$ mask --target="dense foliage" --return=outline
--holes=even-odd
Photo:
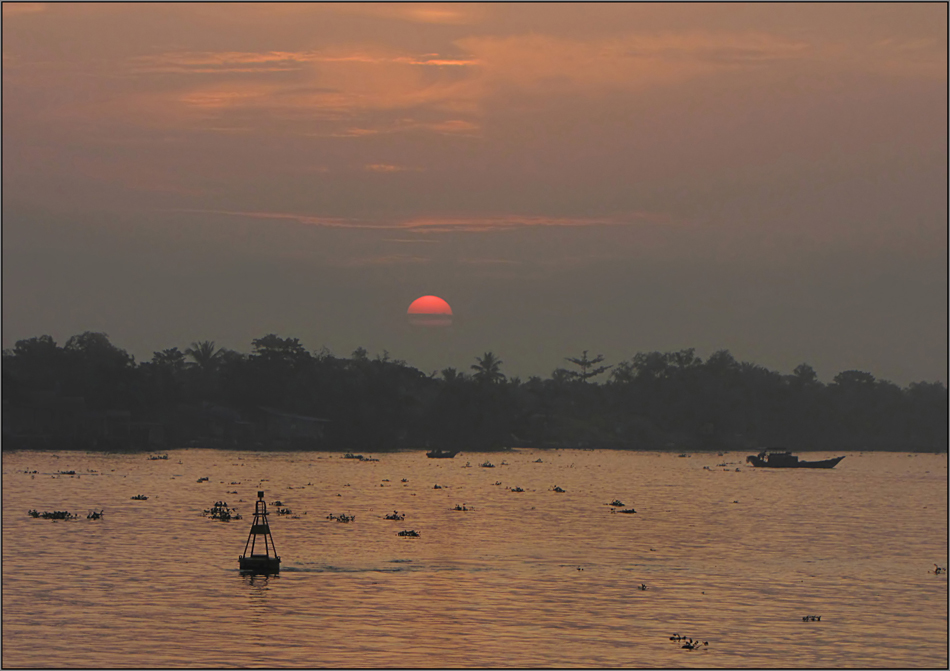
[[[948,394],[944,384],[921,382],[903,388],[862,371],[846,370],[824,385],[810,366],[803,363],[787,376],[752,363],[736,361],[728,351],[718,351],[703,362],[692,350],[641,353],[614,365],[602,365],[604,357],[566,357],[571,369],[557,368],[549,378],[507,379],[500,359],[488,351],[465,372],[449,368],[430,376],[385,353],[371,358],[362,347],[343,359],[325,350],[310,353],[297,339],[270,334],[253,341],[250,355],[218,348],[210,340],[155,352],[150,361],[138,363],[103,334],[87,332],[70,338],[61,348],[49,335],[18,341],[12,351],[4,351],[2,369],[4,416],[10,410],[35,407],[41,398],[81,399],[85,413],[121,411],[136,421],[164,424],[169,448],[201,437],[179,419],[183,408],[222,408],[238,419],[252,418],[261,407],[328,420],[324,437],[299,446],[310,448],[382,450],[425,446],[460,449],[489,449],[510,446],[577,446],[640,449],[694,449],[771,448],[839,450],[946,450],[948,441]],[[5,442],[17,446],[15,431],[4,422]]]

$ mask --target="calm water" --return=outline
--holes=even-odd
[[[677,455],[599,451],[518,451],[502,454],[463,453],[450,460],[428,460],[422,452],[377,455],[379,462],[344,460],[340,454],[258,453],[181,450],[158,462],[139,455],[22,452],[3,455],[2,663],[4,667],[316,667],[604,666],[675,667],[947,667],[948,582],[933,566],[947,567],[948,479],[946,455],[851,454],[833,470],[756,470],[743,464],[745,453]],[[237,571],[259,488],[291,509],[296,517],[271,515],[271,528],[283,563],[279,577],[246,577]],[[201,515],[219,499],[240,510],[245,519],[224,523]],[[30,518],[28,509],[81,513],[75,521],[53,521]],[[693,652],[669,640],[675,632],[710,642]],[[614,514],[606,504],[618,498],[638,513]],[[331,512],[357,516],[349,525],[326,519]],[[407,513],[404,523],[382,519],[394,510]],[[103,508],[103,520],[86,520],[87,511]],[[420,538],[397,537],[402,529],[416,529]],[[805,615],[821,615],[821,622],[802,622]],[[479,467],[488,458],[496,468]]]

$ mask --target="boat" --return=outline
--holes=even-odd
[[[280,558],[277,554],[267,520],[267,510],[263,491],[258,491],[258,499],[255,506],[254,518],[244,552],[239,558],[239,566],[241,571],[246,573],[267,574],[279,574]],[[263,554],[256,545],[258,541],[258,536],[262,536]]]
[[[834,468],[839,462],[845,458],[844,456],[837,457],[830,459],[818,461],[807,461],[801,460],[787,451],[783,452],[773,452],[767,453],[764,451],[756,455],[749,455],[746,460],[756,467],[779,468],[820,468],[827,469]]]
[[[432,450],[425,453],[428,458],[452,458],[458,454],[460,450],[453,451],[445,450]]]

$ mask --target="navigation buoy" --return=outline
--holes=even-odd
[[[258,500],[256,501],[254,517],[245,549],[244,554],[238,558],[241,572],[264,573],[279,573],[280,558],[277,554],[267,520],[266,504],[263,491],[258,491]],[[263,543],[263,554],[256,552],[258,541]]]

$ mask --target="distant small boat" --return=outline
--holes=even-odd
[[[839,462],[845,458],[844,456],[837,457],[830,459],[818,461],[804,461],[793,455],[789,452],[775,452],[767,453],[764,451],[756,455],[749,455],[746,460],[756,467],[779,468],[819,468],[830,469],[835,467]]]
[[[436,458],[440,459],[447,458],[452,458],[458,454],[460,450],[453,451],[443,450],[431,450],[426,453],[427,458]]]

